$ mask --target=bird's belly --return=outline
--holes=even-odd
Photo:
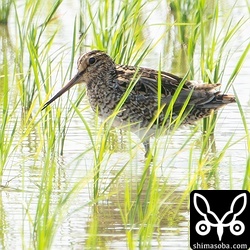
[[[103,120],[110,120],[113,126],[132,131],[133,132],[144,130],[146,129],[149,130],[149,125],[151,125],[152,119],[155,119],[155,114],[157,111],[157,103],[153,102],[153,98],[148,98],[144,97],[142,101],[138,100],[138,96],[130,95],[128,99],[123,104],[119,110],[117,107],[122,97],[123,92],[122,94],[117,93],[113,90],[104,90],[95,88],[93,91],[93,89],[88,91],[88,98],[93,111],[97,113],[99,117]],[[152,128],[150,134],[156,129]]]

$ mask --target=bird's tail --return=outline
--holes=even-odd
[[[236,99],[234,95],[230,94],[222,94],[219,92],[216,96],[215,94],[216,99],[223,102],[223,103],[227,104],[236,102]]]
[[[212,113],[215,112],[215,114],[218,110],[219,109],[228,104],[236,102],[236,98],[232,95],[228,94],[223,94],[219,92],[218,92],[214,94],[214,97],[211,101],[211,99],[204,103],[204,102],[201,104],[197,104],[193,106],[190,112],[185,119],[184,118],[183,124],[193,124],[198,120],[204,118],[208,116]]]
[[[217,92],[214,96],[214,98],[210,101],[202,105],[202,108],[209,109],[214,109],[215,111],[220,108],[228,104],[236,102],[236,99],[234,95],[228,94],[222,94],[221,92]]]

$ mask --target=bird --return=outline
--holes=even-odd
[[[211,113],[216,112],[220,108],[228,104],[236,102],[235,96],[228,94],[222,93],[216,89],[222,84],[217,83],[213,84],[192,80],[187,80],[170,73],[149,68],[143,67],[117,64],[106,52],[98,50],[93,50],[80,56],[77,62],[77,72],[73,78],[56,94],[48,101],[44,105],[41,110],[43,110],[58,98],[71,88],[77,84],[86,83],[87,97],[91,107],[101,118],[105,119],[111,116],[115,112],[114,127],[124,127],[129,126],[132,132],[138,135],[145,147],[145,158],[149,155],[150,149],[150,145],[149,141],[151,136],[155,135],[156,129],[161,126],[171,130],[171,125],[178,117],[182,125],[190,125],[203,118],[208,117]],[[120,105],[119,111],[116,109]],[[124,96],[126,97],[123,101]]]

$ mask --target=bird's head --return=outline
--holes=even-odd
[[[88,84],[89,83],[94,79],[99,78],[105,74],[113,68],[115,68],[115,65],[113,61],[105,52],[97,50],[93,50],[93,51],[86,53],[79,57],[77,64],[77,68],[78,72],[77,73],[60,91],[47,102],[45,104],[42,109],[43,110],[44,109],[63,94],[76,84],[85,82],[84,83]]]

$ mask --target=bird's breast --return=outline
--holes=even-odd
[[[94,84],[92,83],[91,85],[87,85],[87,94],[90,105],[93,110],[93,111],[98,112],[99,115],[102,116],[106,117],[112,114],[115,109],[121,98],[121,93],[117,92],[115,89],[104,84]]]

